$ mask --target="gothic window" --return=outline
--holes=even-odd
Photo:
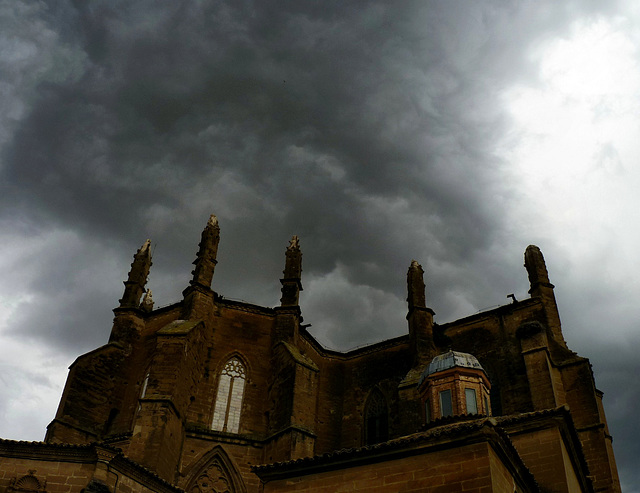
[[[385,398],[379,389],[375,389],[370,395],[365,408],[365,441],[367,445],[378,443],[388,440],[388,407]]]
[[[201,466],[189,473],[190,478],[187,483],[187,487],[183,490],[188,493],[247,493],[246,487],[238,470],[231,462],[227,454],[220,446],[217,446],[202,458],[200,462]]]
[[[143,399],[146,395],[150,374],[150,370],[148,370],[143,381],[140,394],[139,399]],[[141,404],[142,403],[138,402],[137,411],[135,412],[139,412],[141,408]]]
[[[144,379],[140,395],[140,398],[144,398],[146,395],[146,393],[148,385],[150,375],[150,371],[147,371],[146,375]]]
[[[244,388],[246,377],[246,372],[242,363],[239,359],[234,357],[227,362],[220,375],[217,394],[215,404],[212,425],[212,430],[234,433],[238,433]]]
[[[223,469],[219,464],[213,463],[208,469],[198,476],[195,483],[191,488],[190,493],[230,493],[234,491],[225,471]]]

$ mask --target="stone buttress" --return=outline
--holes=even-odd
[[[182,445],[186,435],[185,426],[187,413],[205,369],[204,364],[209,342],[207,338],[207,322],[214,312],[215,294],[211,288],[217,258],[220,230],[216,216],[211,215],[202,233],[189,287],[183,291],[182,317],[164,326],[155,332],[155,345],[134,421],[131,440],[127,454],[133,459],[154,470],[162,477],[170,481],[174,479],[180,462]]]
[[[272,460],[289,460],[313,455],[315,448],[315,421],[318,387],[318,368],[313,361],[300,352],[299,338],[300,324],[302,320],[299,304],[299,294],[301,290],[302,255],[297,235],[293,237],[286,251],[286,257],[282,289],[281,305],[275,308],[276,318],[272,352],[272,382],[270,386],[268,432],[270,436],[265,449],[265,456]]]
[[[130,388],[127,384],[128,380],[125,376],[136,357],[133,349],[140,341],[145,325],[144,321],[145,311],[141,306],[140,299],[144,292],[151,264],[150,240],[147,240],[134,256],[119,306],[114,309],[114,320],[108,344],[79,357],[70,367],[70,371],[55,419],[49,424],[45,440],[50,443],[88,443],[101,439],[118,428],[118,422],[126,411],[125,397]]]

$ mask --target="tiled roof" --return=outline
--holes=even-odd
[[[7,449],[9,453],[3,455],[8,456],[13,456],[20,452],[25,453],[32,452],[36,453],[41,452],[49,452],[46,457],[54,457],[56,452],[67,454],[75,452],[82,454],[93,451],[97,448],[108,450],[110,452],[121,461],[125,463],[133,469],[147,477],[161,484],[165,487],[178,493],[182,493],[183,490],[160,477],[154,472],[124,455],[120,449],[103,442],[94,442],[87,444],[49,443],[38,441],[21,441],[5,439],[0,439],[0,457],[2,454],[2,448]]]
[[[571,418],[568,406],[565,405],[555,408],[533,411],[525,413],[519,413],[510,415],[496,416],[494,418],[498,424],[508,424],[527,421],[531,420],[533,418],[540,417],[561,416]]]
[[[0,438],[0,445],[10,446],[27,447],[53,448],[86,450],[90,449],[95,445],[94,443],[88,444],[78,444],[56,443],[48,443],[39,441],[35,441],[13,440]],[[104,445],[105,448],[113,448],[108,445]]]
[[[319,455],[292,460],[261,465],[251,467],[254,472],[264,472],[276,470],[284,470],[302,466],[319,465],[357,457],[361,457],[404,448],[411,445],[436,439],[461,436],[481,429],[486,426],[496,428],[496,423],[494,418],[486,418],[446,424],[424,431],[372,445],[355,448],[343,449]]]

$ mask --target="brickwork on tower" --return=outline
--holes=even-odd
[[[146,281],[152,261],[149,240],[136,252],[107,344],[79,357],[72,365],[56,416],[48,427],[45,443],[0,441],[0,491],[90,492],[187,491],[191,493],[296,491],[561,492],[620,492],[619,483],[603,406],[588,360],[569,350],[562,334],[556,302],[542,252],[533,245],[525,250],[525,265],[531,286],[529,298],[441,325],[434,322],[435,312],[428,306],[422,266],[412,260],[407,275],[407,318],[408,334],[345,353],[326,349],[304,328],[299,301],[302,291],[302,250],[296,235],[286,249],[279,307],[264,307],[226,299],[212,289],[221,229],[216,217],[211,216],[202,234],[191,280],[178,303],[154,310]],[[478,366],[453,363],[448,367],[428,370],[435,357],[443,359],[448,351]]]

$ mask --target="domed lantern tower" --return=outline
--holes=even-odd
[[[449,416],[460,415],[491,415],[490,404],[490,392],[491,384],[484,370],[474,355],[450,350],[435,357],[423,373],[419,383],[419,392],[422,398],[426,423]]]

